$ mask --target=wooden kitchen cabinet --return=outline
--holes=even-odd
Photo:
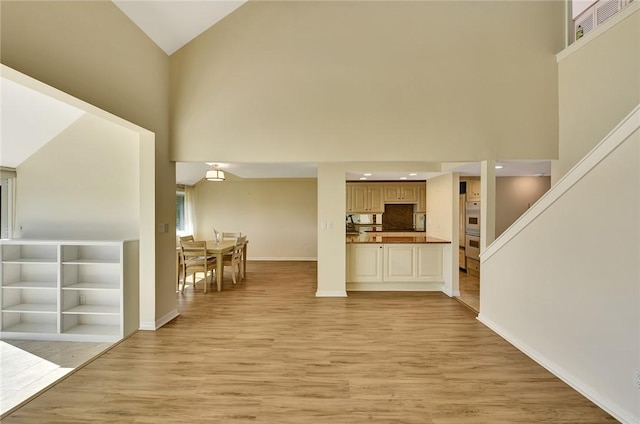
[[[417,202],[418,200],[416,212],[421,213],[426,213],[427,203],[427,190],[426,185],[422,184],[424,185],[419,186],[418,189],[418,197]]]
[[[379,244],[352,244],[347,246],[346,253],[346,281],[353,282],[382,282],[383,278],[383,245]]]
[[[384,250],[383,281],[394,282],[418,282],[443,281],[443,257],[444,253],[442,247],[438,245],[408,244],[386,244]]]
[[[384,213],[383,189],[383,185],[367,184],[361,184],[355,183],[346,185],[346,206],[347,212],[354,213]]]
[[[480,264],[479,260],[473,259],[467,256],[466,261],[466,267],[467,273],[471,275],[479,278],[480,276]]]
[[[481,184],[479,179],[470,179],[466,181],[466,201],[481,201]]]
[[[385,184],[384,189],[384,202],[391,203],[418,203],[419,184],[401,183],[397,184]]]

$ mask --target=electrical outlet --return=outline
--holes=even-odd
[[[79,304],[82,305],[86,304],[86,295],[82,295],[82,293],[79,297]]]
[[[636,369],[635,372],[635,381],[636,385],[640,390],[640,369]]]

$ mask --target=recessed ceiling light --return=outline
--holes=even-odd
[[[370,173],[364,173],[363,175],[366,177],[371,176],[373,175]]]
[[[400,180],[407,180],[407,177],[400,177]]]
[[[495,165],[495,169],[503,169],[503,165]]]
[[[367,180],[367,178],[365,177],[361,177],[358,179],[363,180]]]
[[[415,173],[410,173],[409,176],[416,176],[419,174]]]

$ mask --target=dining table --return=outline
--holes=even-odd
[[[222,287],[223,273],[224,268],[223,259],[224,255],[232,252],[236,244],[236,239],[223,239],[218,242],[211,240],[206,241],[207,254],[216,257],[216,279],[217,291],[221,291]],[[242,272],[242,280],[246,274],[247,249],[248,241],[247,239],[243,245],[242,264],[243,269]]]
[[[207,255],[215,256],[216,260],[216,279],[217,291],[221,291],[222,287],[224,264],[223,258],[225,254],[231,253],[235,247],[236,241],[235,239],[224,239],[218,242],[214,240],[206,240]],[[243,246],[242,263],[242,275],[241,279],[243,279],[246,274],[247,250],[248,240],[246,240]],[[177,281],[180,277],[180,267],[182,266],[180,258],[180,248],[176,248],[178,264],[178,268]]]

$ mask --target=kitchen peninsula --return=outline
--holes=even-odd
[[[355,235],[346,235],[346,291],[442,291],[451,296],[452,273],[451,268],[451,242],[430,236],[423,232],[366,232]]]

